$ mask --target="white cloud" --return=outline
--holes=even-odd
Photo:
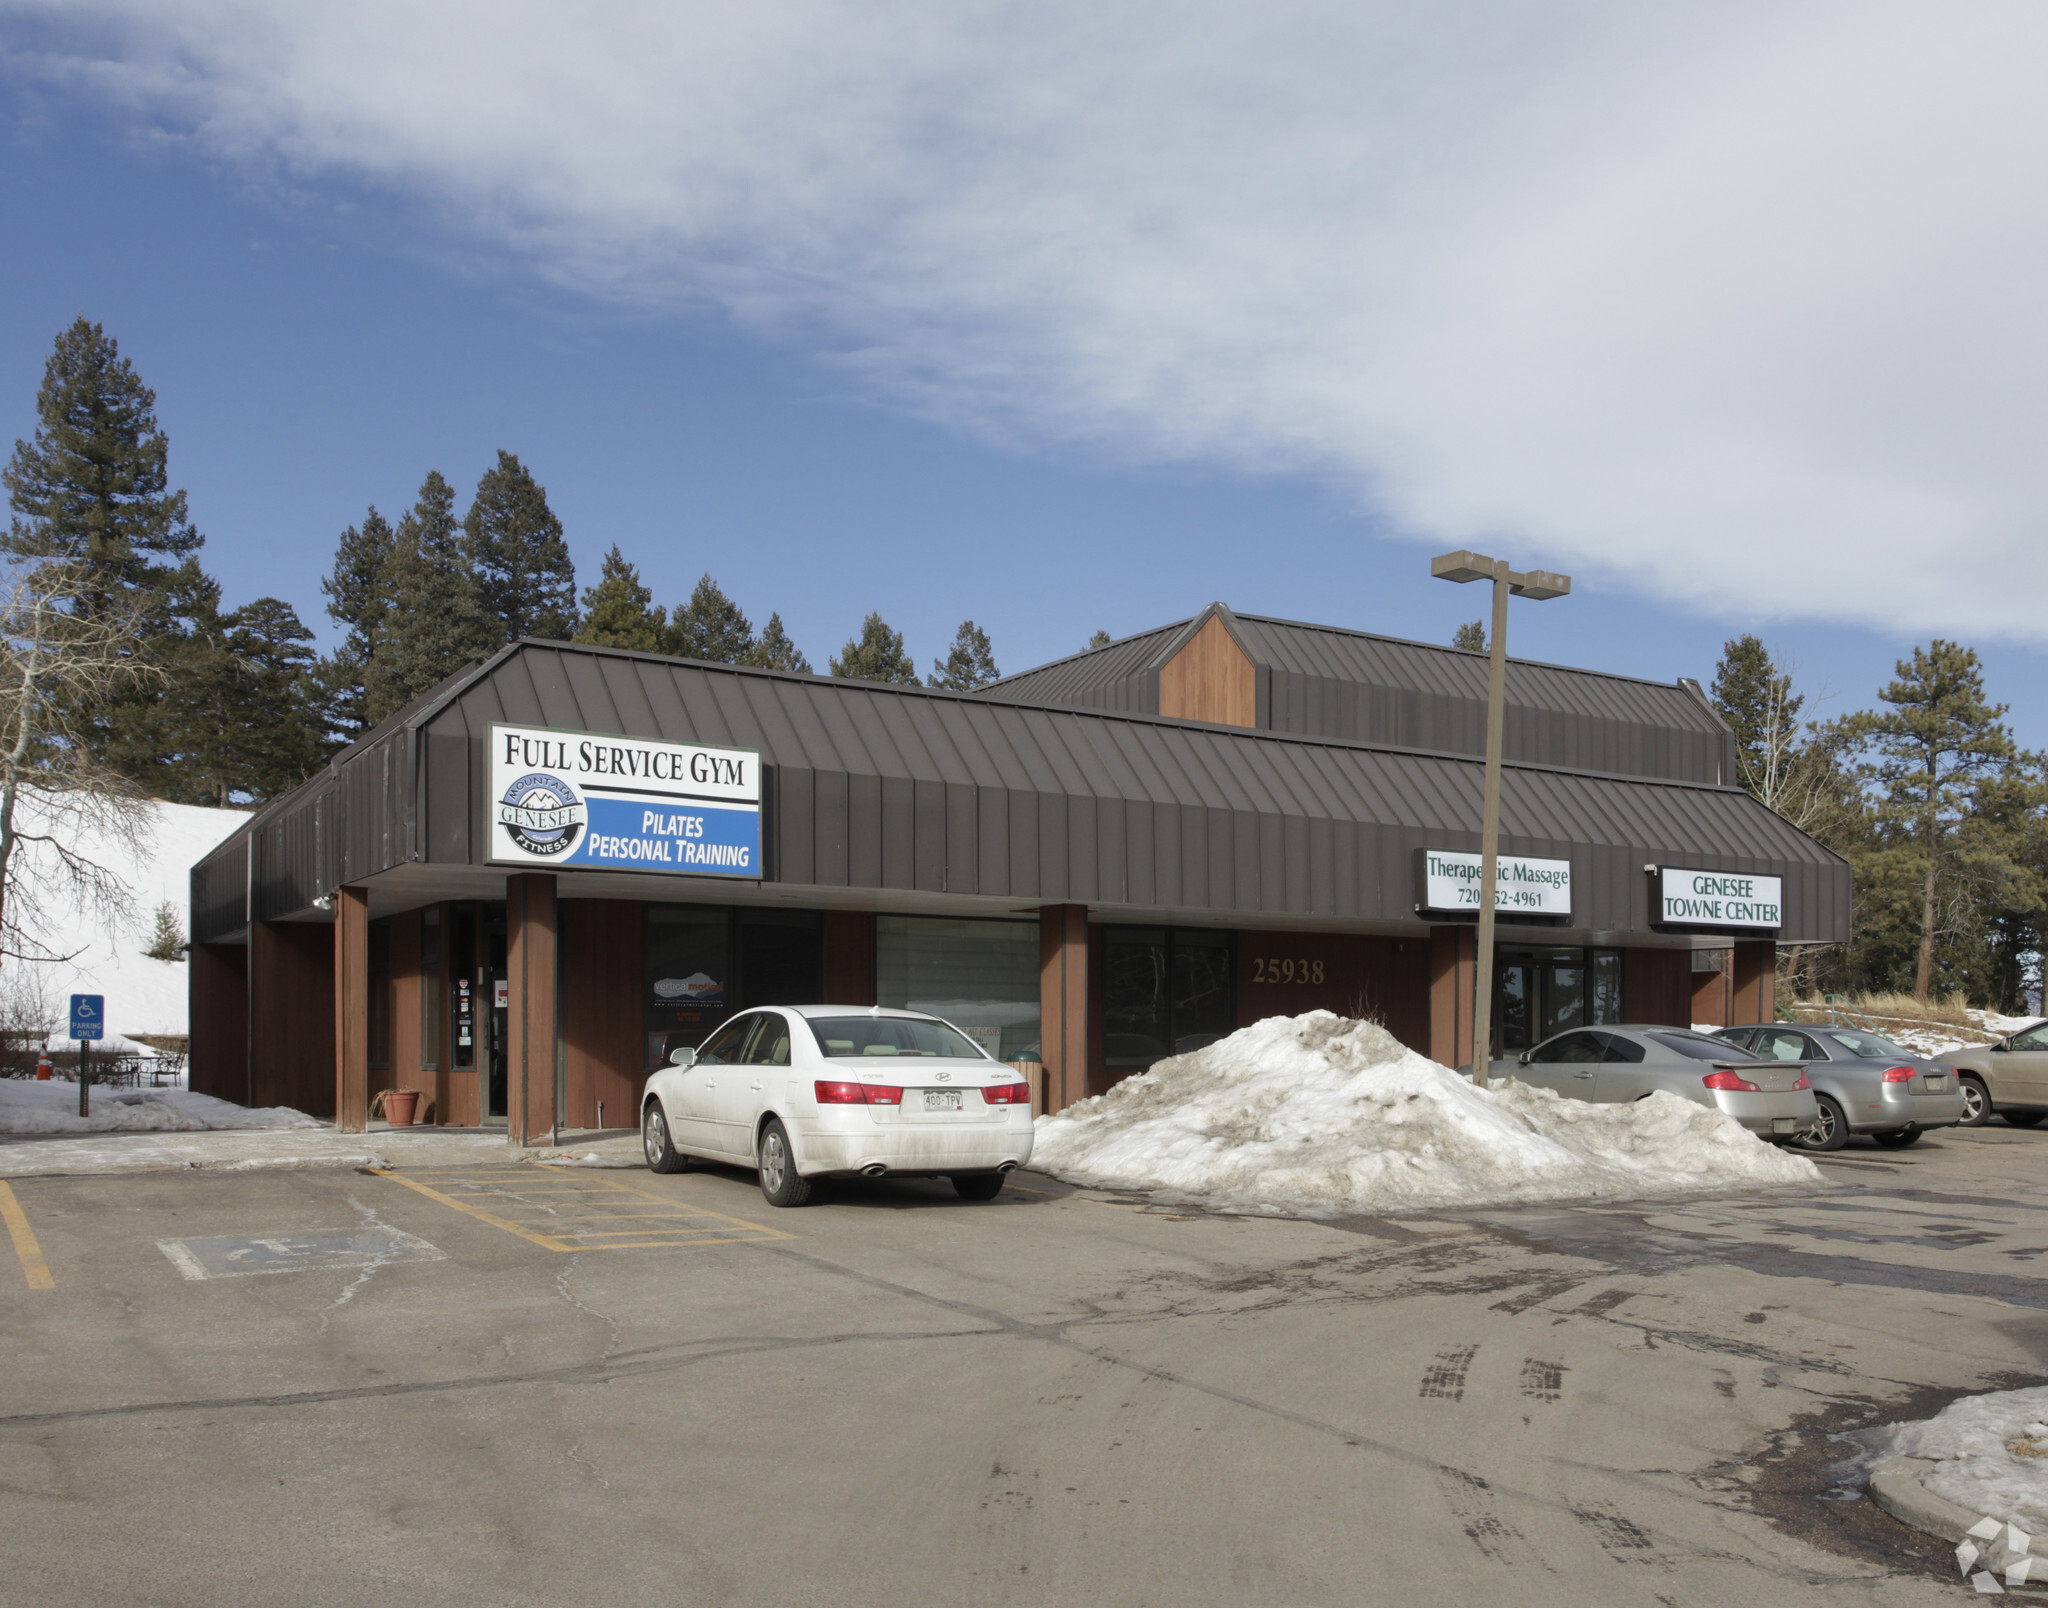
[[[938,6],[877,0],[565,5],[553,0],[253,4],[251,0],[0,0],[0,11],[47,13],[61,43],[39,65],[233,156],[402,188],[574,288],[644,301],[707,303],[853,364],[878,388],[961,427],[1338,479],[1418,537],[1446,546],[1497,542],[1529,563],[1588,566],[1714,609],[2048,640],[2042,512],[2048,507],[2048,100],[2037,89],[2048,11],[2026,3],[1719,3],[1687,9],[1585,0],[1225,5],[1112,0]]]

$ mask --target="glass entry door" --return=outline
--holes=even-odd
[[[1588,950],[1576,947],[1536,949],[1505,947],[1498,951],[1493,1012],[1493,1055],[1515,1055],[1549,1037],[1588,1024]]]

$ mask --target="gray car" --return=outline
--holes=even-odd
[[[1651,1025],[1624,1025],[1567,1031],[1544,1041],[1515,1059],[1492,1062],[1492,1077],[1509,1078],[1595,1103],[1628,1103],[1662,1089],[1725,1113],[1757,1136],[1776,1143],[1793,1144],[1817,1123],[1819,1111],[1802,1067],[1797,1063],[1763,1060],[1727,1042],[1691,1030]]]
[[[1774,1023],[1729,1027],[1715,1035],[1760,1057],[1804,1064],[1821,1113],[1818,1123],[1801,1141],[1802,1148],[1818,1151],[1840,1150],[1852,1133],[1867,1134],[1882,1146],[1901,1147],[1914,1144],[1925,1130],[1958,1125],[1966,1116],[1965,1095],[1953,1066],[1912,1055],[1876,1032],[1833,1025]]]

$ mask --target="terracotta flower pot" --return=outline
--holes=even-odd
[[[416,1091],[394,1091],[385,1094],[383,1110],[391,1127],[413,1126],[420,1096]]]

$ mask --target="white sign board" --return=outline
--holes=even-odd
[[[761,874],[760,759],[758,752],[493,723],[489,730],[488,858],[493,862],[759,879]]]
[[[1495,892],[1495,912],[1569,916],[1571,912],[1571,863],[1567,860],[1498,856]],[[1479,910],[1482,857],[1477,853],[1425,850],[1423,907],[1432,910]]]
[[[1661,869],[1661,923],[1778,929],[1782,924],[1782,879],[1775,876],[1665,868]]]

